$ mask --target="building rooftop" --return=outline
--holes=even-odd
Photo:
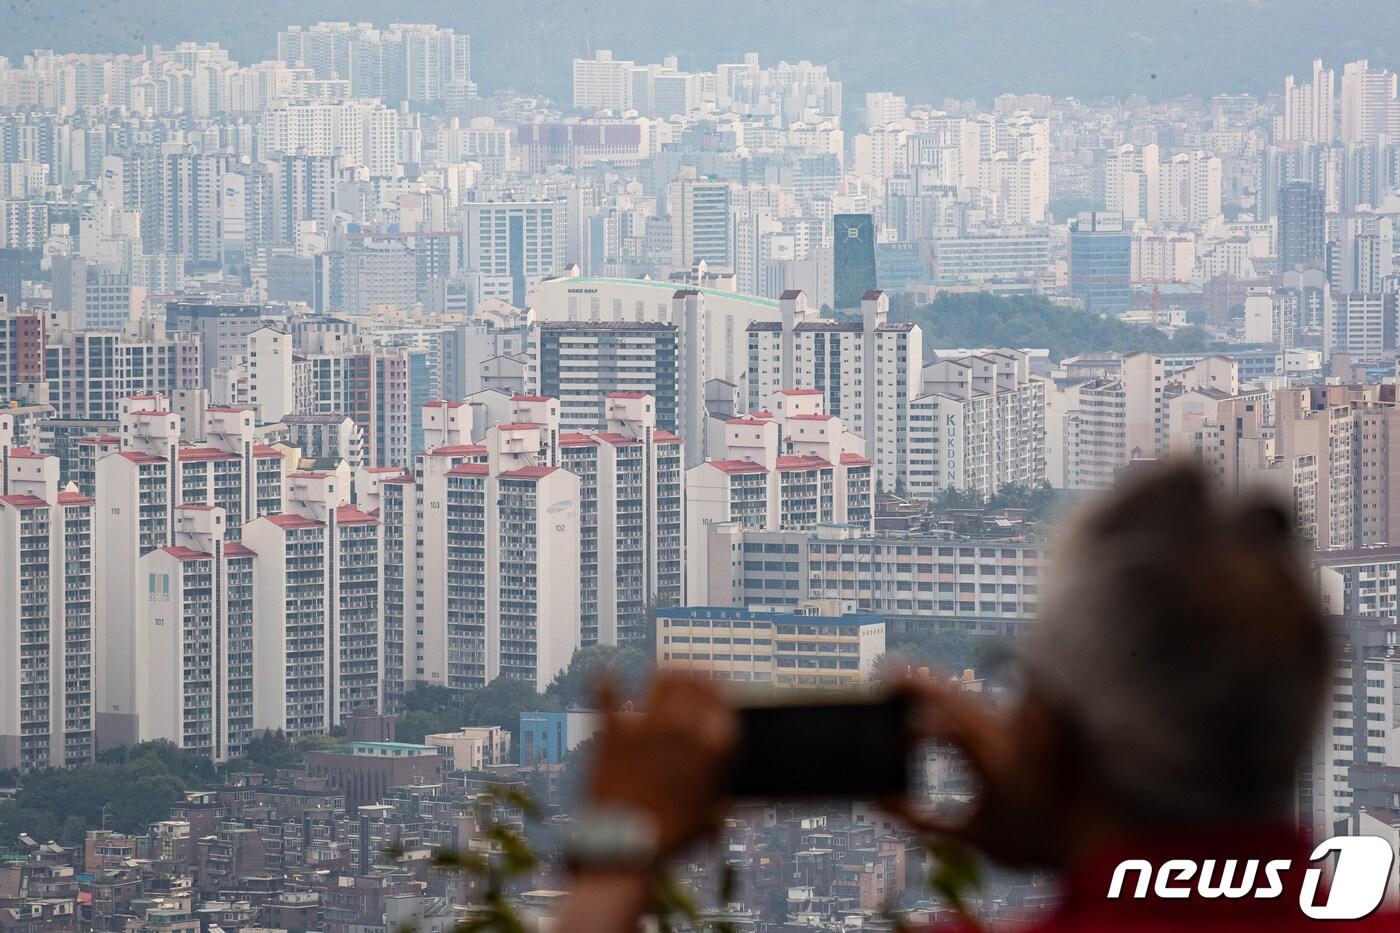
[[[676,331],[676,325],[664,322],[614,321],[541,321],[538,326],[542,331],[549,330],[566,331],[573,330],[578,331],[601,330]]]
[[[482,455],[487,453],[486,445],[472,444],[463,445],[445,445],[428,452],[426,456],[445,457],[458,457]]]
[[[179,459],[184,462],[199,461],[218,461],[237,460],[241,459],[238,454],[214,448],[207,448],[185,447],[179,449],[178,454]]]
[[[767,469],[760,464],[745,460],[710,460],[708,464],[725,473],[730,474],[766,473]]]
[[[337,524],[345,525],[354,524],[377,524],[378,520],[375,516],[365,512],[352,505],[342,505],[336,508],[335,514]]]
[[[284,529],[293,529],[322,527],[322,523],[297,514],[277,514],[266,516],[267,520]]]
[[[117,452],[117,455],[137,464],[145,464],[166,463],[165,459],[161,457],[139,451],[126,450]]]
[[[658,289],[674,294],[678,291],[676,283],[651,280],[587,276],[578,277],[562,277],[545,281],[563,284],[583,286],[592,285],[618,285]],[[777,310],[778,302],[774,300],[717,289],[691,286],[680,291],[698,293],[705,296],[738,301],[770,309]]]
[[[384,757],[393,758],[438,756],[440,752],[436,746],[394,742],[380,742],[356,741],[332,747],[326,751],[332,754],[351,755],[358,757]]]
[[[15,508],[24,509],[47,508],[49,504],[44,500],[36,496],[15,494],[17,495],[10,495],[0,496],[0,501]]]
[[[501,478],[520,479],[538,479],[549,475],[559,468],[535,465],[522,467],[499,474]]]
[[[171,545],[159,549],[180,561],[201,560],[206,560],[212,556],[207,553],[183,546]]]
[[[776,465],[778,470],[791,471],[830,468],[832,464],[823,458],[815,456],[779,456]]]

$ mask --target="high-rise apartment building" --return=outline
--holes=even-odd
[[[920,395],[909,403],[906,492],[926,499],[945,489],[972,491],[988,497],[1004,486],[1014,484],[1036,489],[1046,482],[1045,425],[1045,382],[1030,375],[1028,355],[1017,350],[1002,350],[974,356],[942,358],[923,367]]]
[[[1300,524],[1300,532],[1310,538],[1319,550],[1346,549],[1390,542],[1400,525],[1400,480],[1390,467],[1400,440],[1400,417],[1393,386],[1354,386],[1334,385],[1283,389],[1277,395],[1274,408],[1278,468],[1294,492],[1296,509],[1315,520]]]
[[[675,429],[662,420],[657,422],[687,439],[686,455],[690,465],[705,459],[706,385],[718,379],[743,390],[748,366],[747,327],[756,321],[777,322],[780,318],[779,301],[712,288],[681,286],[666,282],[571,275],[544,280],[537,290],[532,310],[540,324],[556,322],[588,322],[670,324],[675,327],[677,363],[676,395],[677,413]],[[657,388],[658,410],[664,407],[666,390]]]
[[[334,199],[334,187],[340,173],[340,160],[336,154],[283,153],[266,161],[272,180],[271,213],[271,241],[280,245],[299,245],[299,225],[308,221],[314,222],[322,233],[330,230]]]
[[[7,494],[0,495],[0,767],[28,770],[84,764],[94,760],[95,669],[98,662],[94,654],[94,500],[59,489],[57,458],[34,454],[23,448],[6,448],[5,462]]]
[[[746,375],[748,409],[756,412],[773,393],[789,386],[815,390],[822,398],[823,412],[841,418],[854,434],[865,440],[865,453],[875,461],[877,483],[888,492],[904,486],[907,478],[909,441],[908,420],[910,402],[921,394],[920,381],[923,368],[923,341],[921,329],[913,323],[888,321],[888,296],[882,291],[870,291],[860,297],[861,320],[857,323],[818,318],[801,291],[786,291],[779,301],[781,321],[755,323],[748,327],[749,364]]]
[[[606,110],[620,113],[631,108],[633,97],[632,72],[635,67],[635,61],[614,59],[610,50],[598,50],[593,59],[574,59],[572,67],[573,105],[576,109],[588,111]]]
[[[1340,92],[1340,141],[1346,143],[1354,142],[1375,143],[1378,136],[1391,134],[1393,127],[1391,121],[1400,115],[1396,110],[1397,75],[1384,68],[1371,68],[1367,60],[1362,59],[1346,64],[1343,68]]]
[[[580,642],[581,488],[579,476],[538,460],[543,441],[539,424],[497,424],[486,432],[485,460],[444,447],[425,459],[423,482],[423,608],[421,681],[458,690],[479,687],[501,676],[527,681],[541,691],[567,663]]]
[[[135,649],[146,675],[135,678],[136,735],[139,741],[162,739],[219,761],[241,754],[253,735],[254,656],[253,651],[253,551],[241,543],[227,540],[226,512],[217,506],[185,505],[175,507],[176,528],[173,543],[148,552],[137,561],[137,608],[141,615],[134,629]]]
[[[167,341],[133,340],[114,332],[69,332],[49,333],[45,354],[44,374],[48,384],[48,396],[59,417],[117,422],[122,399],[153,396],[172,397],[178,390],[200,388],[200,348],[197,340],[181,338]]]
[[[671,227],[671,271],[687,272],[703,261],[712,267],[732,270],[735,259],[732,252],[731,190],[728,182],[717,178],[699,177],[693,168],[687,168],[669,188],[668,205]]]
[[[200,372],[198,386],[208,387],[214,384],[214,371],[230,369],[248,350],[248,335],[264,325],[262,319],[266,309],[261,305],[200,302],[168,302],[165,307],[166,332],[170,334],[192,334],[199,345]]]
[[[1204,393],[1217,400],[1239,395],[1239,368],[1236,360],[1221,356],[1203,356],[1169,371],[1166,357],[1146,352],[1139,352],[1113,358],[1101,373],[1065,380],[1047,389],[1046,422],[1046,457],[1048,481],[1053,487],[1075,489],[1098,488],[1110,486],[1118,470],[1136,460],[1152,460],[1164,456],[1172,444],[1171,403],[1183,393]]]
[[[307,27],[292,25],[278,34],[278,59],[287,65],[311,68],[316,78],[348,81],[351,95],[361,98],[379,98],[393,107],[404,101],[420,104],[457,103],[476,94],[471,78],[470,38],[449,28],[426,24],[394,24],[379,30],[369,23],[321,22]]]
[[[609,322],[545,322],[538,326],[538,393],[560,400],[564,429],[588,431],[598,429],[605,421],[608,395],[618,392],[646,393],[655,399],[657,425],[669,431],[678,430],[681,395],[687,388],[681,377],[681,348],[677,327],[671,323]]]
[[[230,168],[230,159],[226,154],[214,152],[174,152],[165,154],[162,166],[161,187],[161,242],[165,251],[180,255],[188,263],[219,263],[222,257],[221,246],[223,213],[222,208],[225,177]]]
[[[347,473],[296,473],[288,475],[288,511],[259,517],[243,528],[243,542],[256,556],[253,573],[253,727],[299,735],[325,733],[361,709],[381,709],[383,645],[380,623],[382,557],[379,519],[349,504],[350,481]]]
[[[563,203],[555,200],[534,201],[468,201],[462,207],[464,269],[478,277],[477,302],[497,298],[519,308],[526,305],[526,295],[543,279],[561,272],[565,266],[567,242],[566,215]]]
[[[1321,58],[1312,63],[1311,81],[1300,85],[1291,74],[1285,80],[1283,99],[1283,111],[1275,137],[1282,142],[1298,142],[1331,145],[1335,136],[1335,72],[1324,67]]]
[[[1156,216],[1161,222],[1197,226],[1202,225],[1221,215],[1222,162],[1220,158],[1200,150],[1178,153],[1159,167],[1158,190],[1160,203]]]
[[[132,743],[142,734],[140,692],[143,676],[137,627],[144,615],[143,602],[149,594],[149,571],[142,571],[141,560],[158,548],[190,546],[181,539],[181,527],[191,521],[179,507],[220,509],[223,541],[239,540],[246,523],[261,515],[280,514],[286,507],[284,463],[278,450],[255,442],[252,412],[240,409],[211,409],[205,413],[205,446],[182,445],[180,416],[167,409],[160,398],[124,399],[120,416],[119,450],[102,457],[94,466],[95,499],[102,504],[94,523],[95,540],[102,542],[95,559],[99,598],[96,614],[97,704],[96,728],[100,747]],[[210,554],[208,543],[194,549]]]
[[[560,512],[576,516],[579,538],[575,567],[552,566],[542,606],[559,602],[556,586],[573,586],[578,607],[575,628],[566,635],[570,644],[614,644],[643,637],[649,605],[680,602],[682,595],[682,483],[683,453],[680,438],[657,426],[655,401],[649,394],[613,393],[606,398],[604,422],[580,432],[561,425],[561,401],[545,396],[515,396],[484,428],[484,445],[467,444],[473,431],[471,408],[463,403],[435,402],[424,409],[430,452],[423,459],[424,524],[425,643],[441,647],[458,636],[461,612],[479,612],[471,624],[488,633],[506,621],[501,604],[457,605],[449,594],[453,587],[474,587],[470,575],[460,576],[453,554],[474,554],[487,565],[509,560],[510,554],[496,552],[511,545],[487,524],[451,528],[451,516],[466,508],[484,508],[489,504],[469,493],[480,484],[488,484],[495,470],[523,465],[567,472],[569,479],[557,482],[577,484],[579,497]],[[450,687],[469,686],[462,678],[486,675],[453,667],[449,646]],[[540,621],[539,639],[560,637],[558,623]],[[447,495],[449,515],[437,514],[431,503]],[[423,677],[437,683],[442,669],[429,666]],[[432,546],[446,535],[447,558]],[[541,644],[542,664],[558,658]],[[386,484],[380,498],[387,503],[392,494]],[[436,569],[445,558],[445,577]],[[440,650],[429,654],[440,662]]]
[[[145,300],[146,289],[134,283],[129,272],[75,256],[58,256],[53,260],[53,306],[55,310],[65,312],[72,327],[79,331],[101,331],[120,332],[138,318]]]
[[[765,410],[726,420],[721,441],[715,445],[719,455],[688,470],[685,477],[687,581],[705,581],[710,560],[729,561],[728,545],[713,536],[714,527],[728,523],[755,530],[807,529],[823,524],[848,524],[867,529],[872,526],[874,501],[874,465],[861,451],[862,443],[847,432],[841,419],[823,412],[821,393],[814,389],[792,389],[775,392]],[[705,598],[701,589],[686,594],[691,605]]]
[[[374,99],[331,101],[278,99],[262,116],[262,152],[267,155],[288,154],[322,157],[338,156],[344,168],[364,168],[372,177],[390,176],[399,160],[399,113]]]
[[[1326,246],[1325,197],[1323,191],[1312,182],[1300,180],[1287,181],[1280,189],[1278,194],[1277,253],[1279,269],[1286,272],[1298,269],[1322,268],[1325,260]]]

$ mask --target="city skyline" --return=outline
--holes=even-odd
[[[1400,243],[1400,11],[1346,0],[1325,14],[1279,0],[1087,7],[964,0],[838,7],[774,3],[633,11],[532,0],[510,7],[442,10],[423,2],[210,8],[10,3],[0,60],[0,933],[399,933],[445,933],[482,905],[553,918],[599,816],[577,803],[596,750],[623,724],[648,723],[647,686],[676,671],[730,686],[734,697],[873,699],[910,676],[1001,711],[1020,701],[1014,660],[1075,617],[1106,625],[1122,609],[1060,562],[1066,524],[1160,475],[1197,524],[1163,529],[1168,568],[1228,582],[1243,541],[1268,538],[1304,613],[1338,638],[1321,724],[1288,760],[1278,820],[1310,839],[1363,832],[1400,840]],[[941,856],[870,800],[745,801],[677,879],[707,913],[760,933],[947,921],[958,903],[924,887]],[[1044,879],[996,873],[976,903],[997,922],[1043,921],[1060,901]],[[968,804],[977,789],[946,747],[909,755],[914,791],[939,804]],[[1076,656],[1075,692],[1124,679],[1113,658],[1126,623]],[[1200,621],[1185,588],[1127,563],[1102,585],[1180,588],[1181,631]],[[569,848],[519,856],[536,806]],[[803,753],[854,766],[852,737],[816,731]],[[1190,670],[1170,715],[1197,708]],[[743,878],[737,895],[718,901],[725,864]]]

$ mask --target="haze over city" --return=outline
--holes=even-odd
[[[995,929],[1127,929],[1177,895],[1091,896],[1111,852],[1151,878],[1168,826],[1212,860],[1297,865],[1279,892],[1220,904],[1224,926],[1362,918],[1400,905],[1394,880],[1309,905],[1294,881],[1323,841],[1368,836],[1372,861],[1400,852],[1400,266],[1400,6],[1359,0],[1073,3],[1012,0],[448,4],[444,3],[0,2],[0,933],[367,933],[634,929],[645,916],[688,930],[885,930],[985,922]],[[1181,896],[1212,900],[1209,869]]]

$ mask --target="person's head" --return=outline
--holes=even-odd
[[[1178,464],[1139,469],[1072,522],[1059,543],[1043,589],[1041,618],[1024,651],[1025,695],[1015,718],[1026,742],[1024,767],[1045,796],[1037,803],[1065,821],[1092,819],[1100,826],[1127,833],[1265,819],[1285,812],[1294,784],[1296,767],[1315,728],[1330,673],[1330,639],[1285,506],[1266,495],[1217,495],[1199,469]]]

